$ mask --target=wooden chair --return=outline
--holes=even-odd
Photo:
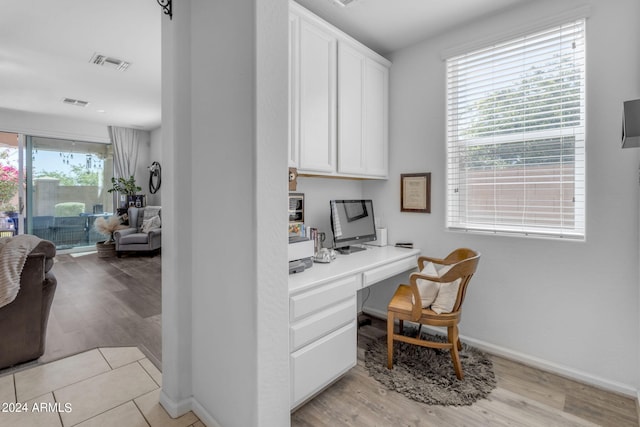
[[[481,255],[471,249],[461,248],[453,251],[445,259],[440,259],[421,256],[418,260],[420,272],[424,269],[425,263],[430,262],[437,264],[451,266],[449,270],[440,277],[430,276],[420,273],[413,273],[410,277],[410,285],[400,285],[388,305],[387,330],[388,362],[388,368],[393,369],[393,344],[395,340],[426,347],[450,349],[452,359],[457,379],[464,379],[459,356],[461,345],[459,338],[458,326],[461,316],[461,308],[469,282],[476,270]],[[433,311],[431,307],[423,308],[419,288],[417,282],[418,278],[443,283],[449,283],[460,279],[460,282],[455,303],[451,312],[439,314]],[[436,342],[420,339],[420,329],[423,324],[440,327],[447,327],[448,343]],[[414,338],[402,335],[405,320],[419,323],[418,335]],[[394,332],[395,319],[399,319],[399,333]]]

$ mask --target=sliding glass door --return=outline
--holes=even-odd
[[[54,242],[58,249],[70,249],[75,247],[92,245],[106,238],[96,232],[93,226],[95,219],[100,216],[110,216],[113,211],[113,195],[107,191],[110,187],[113,168],[112,145],[106,144],[85,142],[30,136],[26,136],[25,167],[27,179],[26,184],[26,232]]]

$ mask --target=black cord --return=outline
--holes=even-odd
[[[154,161],[149,168],[150,172],[149,183],[149,190],[151,194],[155,194],[160,188],[161,184],[161,166],[159,162]],[[154,184],[154,177],[156,182]]]
[[[361,302],[360,312],[363,312],[364,307],[366,302],[369,298],[371,293],[371,290],[368,286],[366,289],[367,293],[365,297],[364,296]]]

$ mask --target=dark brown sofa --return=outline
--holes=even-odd
[[[0,369],[39,358],[44,353],[47,324],[50,310],[57,284],[56,279],[51,270],[56,252],[56,247],[51,241],[42,240],[28,256],[21,275],[20,289],[14,301],[0,309]]]

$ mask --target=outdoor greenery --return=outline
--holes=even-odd
[[[15,207],[11,205],[11,201],[17,193],[19,184],[18,177],[19,179],[18,169],[8,163],[9,150],[0,151],[0,211],[15,211]]]
[[[102,175],[97,171],[91,171],[80,165],[71,165],[71,173],[67,174],[59,171],[41,171],[36,174],[36,178],[55,178],[59,180],[61,186],[98,186]]]
[[[469,146],[465,158],[467,168],[472,170],[514,167],[529,166],[551,163],[572,163],[575,159],[575,136],[551,138],[489,144]]]
[[[474,168],[502,168],[527,163],[541,164],[546,163],[565,163],[574,161],[575,138],[571,137],[532,138],[524,141],[517,138],[514,142],[505,142],[485,144],[475,144],[471,141],[503,135],[544,131],[580,125],[580,106],[581,102],[580,71],[566,60],[555,59],[542,67],[533,67],[510,87],[490,92],[487,96],[467,105],[465,111],[465,116],[472,117],[470,124],[462,133],[465,140],[471,140],[467,144],[467,164]]]

